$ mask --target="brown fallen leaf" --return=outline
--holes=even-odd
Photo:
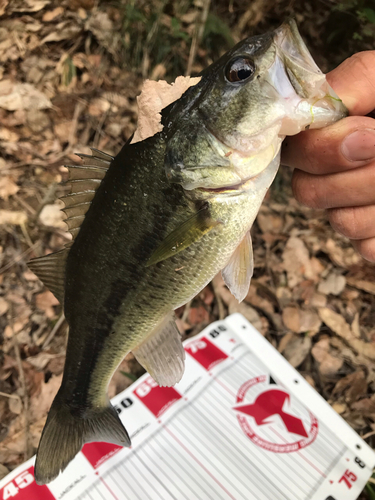
[[[49,22],[56,19],[59,16],[64,13],[64,11],[63,7],[60,6],[50,11],[46,11],[43,15],[42,20],[45,22]]]
[[[154,135],[162,130],[160,111],[181,97],[184,92],[191,86],[195,85],[200,81],[201,77],[195,77],[195,78],[179,76],[174,83],[170,84],[162,80],[156,81],[146,80],[143,85],[141,94],[137,98],[139,111],[137,128],[131,143],[139,142]]]
[[[318,312],[321,319],[332,331],[349,342],[354,338],[350,325],[346,321],[341,315],[326,307],[327,308],[319,308]]]
[[[332,392],[332,395],[337,396],[344,394],[345,400],[348,404],[350,404],[359,399],[359,398],[367,393],[367,389],[368,387],[366,379],[365,374],[362,369],[357,371],[346,376],[339,380],[336,384]]]
[[[48,290],[45,291],[45,292],[37,294],[36,297],[36,304],[37,308],[44,311],[47,317],[53,319],[56,315],[56,314],[53,308],[53,306],[55,306],[59,304],[59,302],[55,296]]]
[[[13,195],[19,191],[19,187],[9,176],[5,176],[1,178],[0,179],[0,199],[2,198],[7,201],[9,197]]]
[[[27,223],[27,214],[24,212],[18,211],[0,210],[0,225],[10,224],[11,225],[23,225]]]
[[[284,356],[294,368],[296,368],[301,365],[306,358],[310,351],[312,342],[310,337],[306,336],[300,336],[294,335],[287,344],[282,353]]]
[[[63,220],[65,218],[64,214],[61,210],[63,203],[58,201],[52,204],[48,204],[44,206],[39,215],[39,219],[42,224],[46,226],[54,227],[60,229],[66,230],[67,226]]]
[[[287,328],[296,333],[302,333],[307,332],[312,335],[313,335],[319,331],[321,325],[321,321],[318,315],[315,311],[311,310],[305,310],[300,308],[294,307],[286,307],[283,311],[282,316],[284,324]]]
[[[355,278],[347,278],[347,284],[356,288],[364,291],[371,294],[375,295],[375,283],[364,280],[358,280]]]
[[[344,276],[338,274],[333,272],[329,274],[327,278],[319,283],[318,288],[318,292],[326,295],[330,294],[335,295],[339,295],[344,289],[346,285],[346,280]]]
[[[52,104],[50,100],[47,96],[38,90],[32,85],[28,83],[14,83],[8,80],[0,81],[0,107],[9,111],[37,109],[46,109],[52,107]]]
[[[330,345],[329,338],[323,338],[314,345],[311,350],[311,354],[318,363],[320,375],[330,378],[335,377],[341,368],[343,364],[343,360],[335,356],[330,353]]]
[[[355,352],[372,360],[375,360],[375,343],[366,342],[356,337],[356,336],[352,331],[350,326],[341,315],[328,308],[320,308],[318,311],[322,320],[334,333],[345,340],[352,348]]]
[[[303,240],[297,237],[293,236],[287,241],[282,257],[283,259],[283,266],[287,274],[289,288],[292,288],[305,279],[312,279],[316,278],[311,263],[308,250]]]

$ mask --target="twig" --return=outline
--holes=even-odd
[[[46,205],[55,201],[55,197],[56,191],[58,184],[54,183],[49,186],[49,187],[38,208],[33,218],[34,222],[36,222],[41,212]]]
[[[210,0],[203,0],[203,4],[201,14],[197,16],[197,20],[196,23],[193,37],[190,49],[189,56],[186,73],[186,76],[190,76],[194,62],[199,44],[201,42],[204,32],[205,25],[206,23],[210,5]]]
[[[18,395],[8,394],[0,391],[0,396],[6,397],[8,398],[20,400],[20,397]]]
[[[65,317],[63,313],[62,312],[59,318],[55,324],[53,328],[43,343],[42,348],[43,349],[44,349],[48,346],[63,323],[64,323]]]
[[[17,365],[18,369],[22,392],[22,396],[24,412],[25,424],[25,443],[24,460],[26,461],[29,457],[29,414],[28,416],[29,408],[29,402],[26,387],[26,383],[25,378],[20,352],[17,336],[14,330],[13,319],[13,312],[11,306],[10,311],[10,324],[12,332],[13,340],[13,345],[15,353]]]
[[[63,153],[67,154],[71,151],[74,140],[76,134],[79,118],[82,112],[85,108],[87,103],[86,102],[82,100],[78,100],[75,107],[72,123],[72,126],[70,130],[68,141],[68,145]]]
[[[362,436],[361,436],[364,440],[374,435],[375,435],[375,431],[371,431],[366,434]]]
[[[40,243],[40,241],[38,241],[32,245],[33,246],[29,248],[20,254],[15,257],[7,264],[1,268],[0,269],[0,274],[4,273],[6,271],[10,268],[15,264],[19,262],[25,257],[33,251]]]

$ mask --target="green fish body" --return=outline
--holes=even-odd
[[[184,369],[184,352],[172,312],[191,299],[220,271],[233,294],[241,301],[247,294],[253,265],[250,230],[265,194],[278,169],[282,139],[309,126],[323,126],[345,116],[345,109],[311,58],[299,35],[294,23],[290,22],[272,33],[244,40],[202,73],[201,80],[162,112],[162,131],[143,141],[133,144],[129,141],[115,158],[94,150],[92,158],[82,155],[83,166],[70,168],[72,193],[64,198],[69,228],[75,238],[72,245],[56,254],[31,261],[30,266],[63,303],[69,331],[65,369],[62,384],[50,410],[37,453],[35,476],[39,485],[49,482],[63,470],[87,441],[108,441],[129,447],[131,440],[107,397],[106,390],[114,371],[125,355],[131,351],[160,385],[172,386],[181,379]]]

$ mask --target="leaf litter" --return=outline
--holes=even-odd
[[[61,381],[65,352],[67,326],[57,300],[25,265],[29,259],[59,250],[69,241],[58,198],[68,191],[62,182],[68,179],[64,163],[78,162],[74,152],[90,153],[89,145],[115,155],[135,130],[138,116],[136,99],[141,90],[144,71],[149,65],[149,77],[168,75],[168,56],[152,68],[144,56],[141,70],[134,71],[121,61],[121,7],[88,0],[71,0],[60,4],[50,0],[5,0],[0,7],[0,121],[0,333],[2,345],[0,356],[0,478],[35,453],[48,409]],[[241,305],[228,292],[220,275],[186,306],[177,310],[177,322],[184,339],[193,336],[208,324],[233,312],[240,312],[261,332],[356,431],[374,445],[375,421],[375,266],[363,261],[346,239],[334,232],[321,212],[302,207],[291,197],[290,171],[283,166],[261,209],[253,231],[255,270],[250,291]],[[159,112],[165,104],[164,93],[172,88],[168,83],[147,82],[146,87],[156,93],[153,99],[158,105],[151,115],[149,110],[139,116],[141,134],[150,134],[147,126],[160,127]],[[108,388],[111,398],[142,374],[142,369],[131,354],[121,364]],[[233,17],[233,35],[238,39],[246,36],[254,18],[251,9],[240,18]],[[306,22],[311,40],[320,48],[313,18],[306,9],[296,15]],[[192,6],[184,15],[182,26],[187,35],[195,31],[196,11]],[[210,53],[200,47],[193,68],[196,74],[210,62]],[[271,9],[265,1],[258,16],[259,32],[274,27],[260,20]],[[180,50],[187,65],[189,47],[181,36]],[[163,26],[171,26],[172,10],[162,16]],[[275,2],[274,18],[281,16],[283,2]],[[145,93],[139,97],[142,110],[148,107]],[[319,63],[326,69],[330,63],[320,54]],[[186,86],[190,82],[184,78],[180,81]],[[176,86],[177,96],[184,92]]]

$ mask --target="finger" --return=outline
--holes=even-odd
[[[330,223],[334,230],[346,237],[353,240],[358,240],[370,238],[375,238],[375,205],[368,205],[370,206],[351,207],[337,208],[328,210],[328,216]]]
[[[297,169],[293,172],[292,183],[293,193],[297,200],[303,204],[313,208],[320,208],[324,209],[354,206],[370,205],[375,204],[375,162],[359,168],[334,174],[320,175],[314,175]]]
[[[354,247],[362,257],[371,262],[375,262],[375,238],[370,238],[368,239],[356,241],[352,241],[352,243]]]
[[[282,151],[282,164],[301,169],[314,174],[322,174],[338,172],[344,169],[352,169],[366,164],[370,159],[375,158],[375,120],[367,117],[349,117],[323,129],[307,131],[285,139]]]
[[[329,83],[347,107],[351,115],[365,115],[371,112],[375,107],[375,51],[363,51],[355,54],[346,60],[331,72],[327,74],[327,79]]]

